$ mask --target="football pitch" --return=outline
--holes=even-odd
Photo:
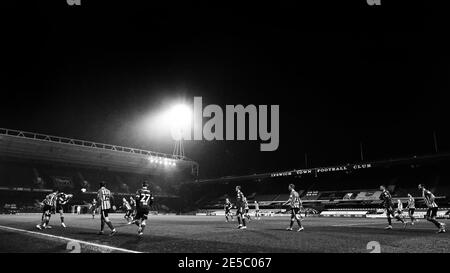
[[[79,252],[83,253],[114,252],[185,253],[288,253],[303,252],[326,253],[364,253],[375,251],[396,253],[419,252],[450,253],[450,233],[436,234],[436,227],[422,218],[414,226],[408,225],[404,230],[402,225],[394,220],[392,230],[383,230],[387,223],[386,219],[308,217],[302,222],[305,228],[304,232],[296,232],[296,223],[292,232],[284,230],[289,224],[289,217],[264,217],[260,220],[249,221],[247,230],[237,230],[237,221],[225,222],[224,216],[184,216],[166,215],[150,216],[143,236],[138,238],[136,225],[127,225],[122,213],[109,216],[118,232],[113,237],[108,236],[110,230],[105,225],[105,235],[97,235],[100,225],[100,220],[98,214],[93,220],[91,215],[76,215],[68,214],[64,217],[67,228],[61,228],[59,215],[52,215],[50,224],[53,228],[40,231],[35,227],[40,221],[40,214],[26,214],[22,215],[0,215],[0,252],[21,253],[56,253]],[[445,222],[448,227],[449,220],[439,220]]]

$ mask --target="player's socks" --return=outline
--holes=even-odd
[[[297,220],[297,223],[300,228],[303,228],[300,220]]]
[[[239,226],[241,226],[241,219],[239,215],[238,218],[237,216]]]
[[[433,222],[431,223],[435,224],[436,227],[441,228],[441,224],[437,221],[434,219],[428,219],[428,221]]]
[[[64,217],[62,217],[64,216],[60,217],[61,221],[61,223],[64,223]]]
[[[244,228],[246,226],[246,222],[245,218],[242,219],[243,224]]]
[[[388,225],[391,226],[392,224],[392,222],[390,217],[388,217]]]
[[[106,222],[109,228],[114,231],[115,230],[111,222],[112,221],[107,221],[109,222]]]
[[[293,225],[294,221],[292,219],[290,222],[290,229],[292,230]]]
[[[102,219],[101,224],[101,230],[99,231],[103,232],[105,223]]]

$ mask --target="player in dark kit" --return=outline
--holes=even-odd
[[[95,217],[96,212],[97,208],[97,200],[94,198],[92,201],[92,203],[90,207],[90,208],[92,215],[92,219],[96,218]]]
[[[295,191],[295,185],[291,183],[288,187],[289,191],[290,191],[290,195],[289,200],[284,204],[289,204],[291,208],[291,217],[290,226],[285,230],[291,231],[294,223],[294,221],[296,221],[299,227],[298,232],[305,230],[301,223],[300,209],[302,205],[301,199],[300,198],[298,192]]]
[[[380,200],[383,200],[382,205],[386,212],[387,217],[388,221],[388,226],[384,229],[392,229],[392,225],[391,216],[403,223],[405,229],[407,224],[399,215],[400,214],[394,215],[394,206],[393,204],[391,195],[384,185],[380,185],[380,189],[382,192],[380,196]]]
[[[226,222],[229,222],[229,218],[230,216],[232,221],[233,220],[233,216],[231,212],[232,204],[229,199],[230,198],[226,198],[225,204],[224,206]]]
[[[409,216],[411,221],[411,225],[415,225],[413,224],[417,221],[413,215],[414,215],[415,209],[415,200],[411,194],[408,194],[408,201],[407,205],[408,213]]]
[[[439,229],[437,233],[444,233],[446,232],[445,228],[445,224],[443,223],[438,222],[436,219],[438,208],[438,206],[435,201],[435,197],[433,193],[425,188],[425,185],[419,183],[418,187],[422,192],[422,196],[427,207],[428,207],[426,215],[426,220],[433,223]]]
[[[104,228],[105,222],[111,230],[110,236],[115,235],[116,231],[108,217],[109,216],[109,212],[111,208],[112,207],[111,202],[113,198],[111,193],[106,187],[106,183],[101,181],[100,185],[100,189],[98,191],[97,197],[100,209],[101,221],[101,229],[99,233],[97,234],[102,235],[104,234]]]
[[[238,224],[238,229],[247,229],[246,222],[244,215],[244,211],[245,207],[244,200],[245,196],[244,195],[241,191],[241,187],[240,186],[236,186],[237,199],[236,202],[236,210],[237,208],[236,215],[238,220],[239,226]]]
[[[142,236],[146,225],[146,221],[148,218],[148,214],[150,210],[150,206],[153,204],[154,198],[149,189],[147,188],[148,186],[147,182],[143,181],[142,188],[136,192],[136,214],[135,218],[132,223],[136,224],[139,228],[138,229],[138,236]]]
[[[40,230],[48,228],[52,227],[48,225],[50,220],[51,214],[54,209],[55,208],[58,191],[58,189],[54,189],[52,193],[48,194],[43,201],[43,211],[41,219],[41,224],[35,226]]]
[[[73,196],[72,194],[66,194],[62,192],[59,192],[56,197],[56,213],[57,211],[60,215],[61,225],[63,228],[66,228],[66,226],[64,222],[64,207]]]

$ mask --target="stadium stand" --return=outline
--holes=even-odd
[[[374,163],[363,164],[365,168],[359,168],[360,165],[347,164],[339,168],[330,167],[316,168],[310,172],[304,173],[297,171],[279,173],[283,175],[267,175],[263,178],[260,174],[257,181],[248,177],[225,178],[225,184],[221,179],[200,181],[204,189],[210,189],[215,188],[217,195],[212,199],[207,199],[202,202],[196,203],[203,209],[223,207],[223,198],[219,196],[225,193],[229,196],[234,196],[234,189],[235,185],[242,185],[244,193],[252,193],[262,209],[270,209],[283,211],[287,208],[280,205],[289,198],[287,191],[288,184],[294,183],[303,201],[303,207],[327,214],[349,215],[354,211],[360,211],[352,215],[362,215],[373,212],[376,214],[381,202],[379,198],[381,192],[378,187],[385,184],[395,199],[400,199],[406,204],[408,192],[416,198],[416,205],[419,212],[425,208],[421,195],[417,188],[418,183],[424,183],[428,185],[430,190],[437,196],[437,202],[444,212],[450,205],[450,187],[448,183],[450,176],[450,155],[435,155],[420,158],[416,157],[392,160],[381,161]],[[264,187],[259,186],[264,183]]]
[[[121,207],[122,197],[133,195],[144,180],[148,181],[151,189],[156,199],[152,209],[163,212],[179,212],[185,205],[178,195],[177,187],[185,181],[192,181],[198,164],[187,158],[181,158],[160,153],[104,144],[37,134],[0,128],[0,208],[2,212],[26,212],[39,211],[40,207],[39,203],[54,187],[74,195],[70,205],[76,204],[85,206],[90,203],[95,196],[100,182],[104,181],[117,198],[114,199],[116,207]],[[171,165],[151,163],[149,159],[156,156],[164,161],[176,162],[176,166]],[[83,194],[82,188],[87,189]]]

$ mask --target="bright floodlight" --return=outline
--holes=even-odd
[[[192,120],[193,111],[191,107],[187,105],[183,104],[178,104],[169,109],[166,116],[165,120],[167,125],[169,125],[171,129],[172,135],[176,140],[181,139],[181,136],[186,132],[190,132]]]

